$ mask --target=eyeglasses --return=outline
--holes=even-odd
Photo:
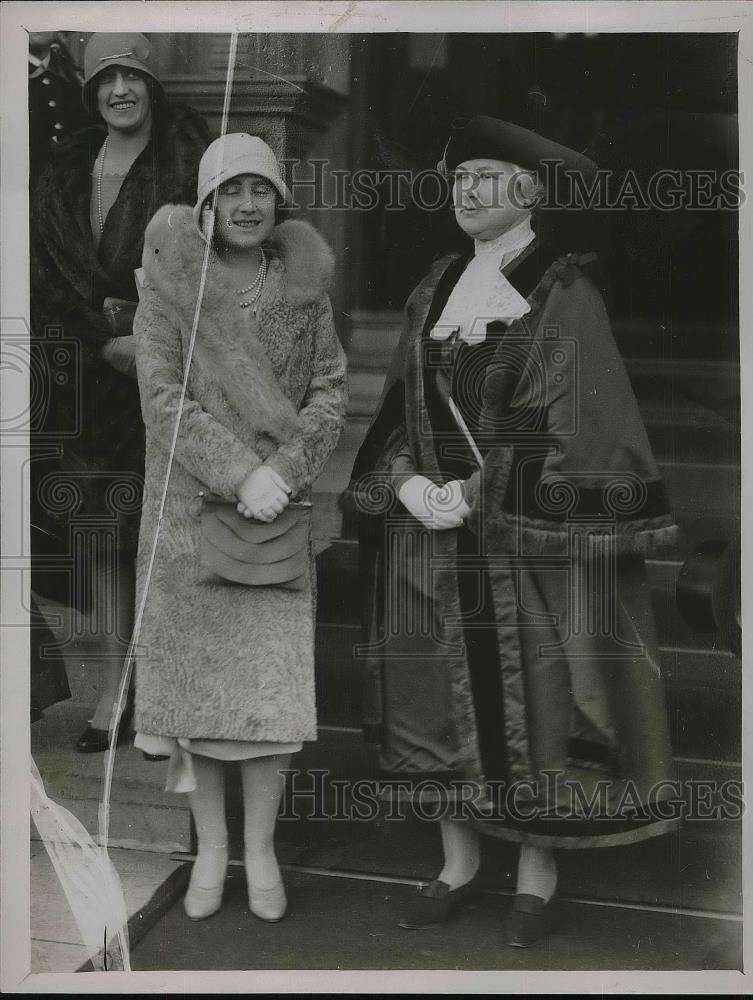
[[[477,184],[482,181],[495,180],[504,177],[506,173],[490,168],[482,168],[477,171],[463,171],[457,170],[450,173],[450,180],[455,184],[464,184],[468,183]]]

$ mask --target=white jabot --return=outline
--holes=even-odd
[[[535,235],[530,225],[530,215],[492,241],[475,240],[475,256],[469,263],[451,293],[441,315],[430,333],[433,339],[444,340],[456,331],[460,339],[472,344],[485,341],[487,323],[498,320],[507,321],[518,319],[530,311],[530,306],[500,271],[510,263],[533,241]]]

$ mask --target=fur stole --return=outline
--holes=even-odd
[[[269,358],[258,336],[258,322],[264,322],[263,308],[258,321],[244,314],[236,306],[235,277],[223,267],[214,249],[210,249],[206,277],[196,330],[193,362],[221,384],[224,394],[235,411],[244,416],[253,413],[257,431],[269,434],[279,441],[290,439],[297,419],[297,410],[281,389]],[[156,213],[146,230],[143,258],[145,276],[181,329],[185,356],[194,322],[206,245],[195,226],[190,207],[186,205],[165,205]],[[334,260],[330,248],[312,226],[304,222],[290,220],[275,227],[265,248],[280,276],[278,297],[284,310],[312,307],[325,295],[332,278]]]

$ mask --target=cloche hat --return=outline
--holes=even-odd
[[[215,189],[230,178],[243,174],[252,174],[265,178],[275,187],[284,204],[292,205],[292,197],[283,179],[277,159],[273,151],[260,137],[242,133],[230,133],[219,137],[210,144],[201,158],[198,175],[197,200],[193,210],[193,216],[200,233],[202,206]]]
[[[119,32],[115,33],[94,33],[88,40],[84,54],[84,72],[85,76],[82,94],[83,106],[90,112],[97,106],[93,96],[96,76],[104,70],[112,66],[120,66],[137,70],[154,80],[161,90],[161,84],[155,73],[149,64],[151,53],[151,44],[143,34],[137,33]]]

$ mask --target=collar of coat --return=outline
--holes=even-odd
[[[221,265],[214,249],[209,252],[208,269],[196,331],[194,363],[222,385],[224,395],[238,414],[253,414],[254,428],[278,441],[289,440],[295,426],[296,410],[280,386],[285,374],[279,368],[280,360],[273,361],[264,347],[264,309],[257,320],[237,308],[237,276]],[[146,230],[143,258],[145,277],[182,329],[184,342],[192,329],[206,248],[188,205],[163,206],[155,215]],[[318,302],[329,287],[333,270],[333,255],[323,238],[308,223],[288,220],[273,229],[266,247],[271,258],[270,279],[278,283],[274,296],[295,308]]]
[[[156,167],[157,174],[146,190],[141,190],[141,201],[147,206],[151,196],[159,199],[157,204],[176,200],[183,194],[187,182],[195,180],[199,160],[208,143],[209,136],[206,125],[200,115],[187,105],[170,104],[160,111],[154,122],[152,138],[130,169],[135,172],[142,166]],[[68,135],[65,140],[54,148],[49,168],[37,195],[46,203],[58,198],[68,198],[61,210],[70,212],[70,207],[77,202],[82,192],[88,198],[91,188],[91,173],[98,153],[107,135],[107,129],[98,123]]]
[[[184,320],[193,316],[206,246],[194,223],[191,208],[186,205],[166,205],[157,211],[146,230],[143,257],[143,267],[147,279]],[[333,254],[325,240],[309,223],[296,220],[288,220],[275,227],[264,247],[270,256],[282,263],[282,295],[294,307],[317,301],[328,289],[332,279],[334,264]],[[211,249],[209,256],[210,277],[205,286],[203,307],[214,314],[227,311],[229,302],[234,300],[237,277],[219,265],[217,254]]]

